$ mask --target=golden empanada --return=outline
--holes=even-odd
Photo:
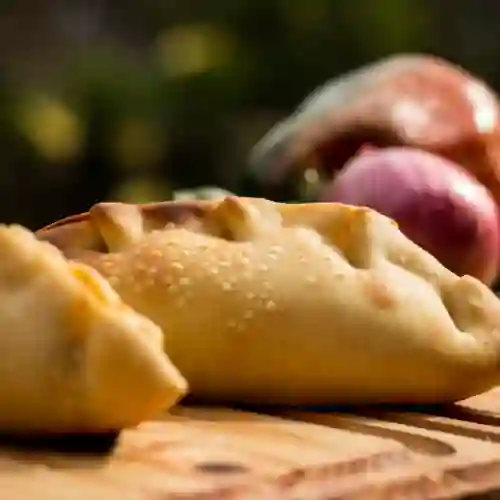
[[[282,204],[260,199],[228,197],[204,202],[167,202],[140,206],[116,203],[98,203],[86,214],[65,219],[40,231],[37,236],[58,246],[69,258],[92,265],[108,280],[124,302],[159,325],[163,329],[165,351],[187,379],[195,396],[208,400],[286,404],[371,403],[375,402],[428,403],[455,401],[481,392],[500,382],[500,302],[488,288],[474,278],[456,276],[402,234],[393,221],[369,209],[338,204]]]
[[[0,225],[0,349],[2,356],[0,367],[0,430],[21,433],[64,433],[113,431],[137,424],[142,420],[153,417],[174,404],[187,390],[186,381],[165,355],[162,346],[162,332],[155,324],[124,304],[106,281],[92,268],[80,263],[68,262],[57,249],[36,239],[35,235],[23,227]]]

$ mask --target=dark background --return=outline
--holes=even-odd
[[[33,229],[71,213],[83,211],[100,200],[146,201],[170,198],[172,189],[210,184],[236,191],[249,149],[274,123],[289,113],[313,88],[329,78],[395,52],[425,52],[441,55],[481,77],[500,91],[500,3],[489,0],[193,0],[0,0],[0,221],[19,222]]]

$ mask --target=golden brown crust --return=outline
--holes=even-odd
[[[90,250],[98,252],[108,252],[106,244],[100,231],[95,226],[94,222],[96,218],[110,218],[125,222],[132,212],[138,209],[145,222],[145,227],[151,230],[162,228],[169,224],[181,225],[186,224],[191,220],[196,220],[202,217],[212,202],[196,201],[182,201],[176,202],[169,201],[137,205],[110,202],[96,203],[88,212],[66,217],[50,224],[35,232],[39,240],[50,242],[64,253],[80,250]],[[129,209],[133,207],[133,211]]]
[[[20,226],[0,225],[0,348],[3,358],[0,368],[0,430],[21,433],[48,432],[52,433],[101,432],[136,425],[144,419],[152,418],[177,402],[187,389],[185,380],[164,354],[162,332],[158,326],[123,303],[111,286],[95,269],[78,262],[68,262],[55,247],[37,240],[32,232]]]
[[[200,202],[168,202],[145,205],[99,203],[87,213],[40,230],[37,236],[61,248],[66,256],[91,265],[107,278],[124,302],[159,325],[163,331],[167,353],[187,379],[196,396],[265,403],[438,402],[457,400],[480,392],[500,382],[500,303],[489,289],[473,277],[457,277],[400,232],[394,222],[373,210],[333,203],[283,204],[266,200],[230,196],[222,199]]]

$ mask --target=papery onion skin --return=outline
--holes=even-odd
[[[319,195],[319,201],[332,201],[361,206],[367,206],[395,220],[404,234],[435,257],[449,269],[459,275],[471,275],[491,286],[498,274],[500,250],[499,210],[490,192],[471,175],[458,165],[446,159],[418,149],[403,147],[376,148],[370,147],[362,150],[349,161],[333,181],[327,184]]]
[[[245,175],[249,178],[248,185],[255,195],[285,201],[291,197],[300,197],[306,170],[317,170],[321,179],[331,180],[364,142],[370,142],[381,147],[403,146],[421,149],[447,158],[460,164],[491,191],[500,206],[500,106],[497,93],[476,75],[451,62],[431,54],[417,53],[400,53],[388,56],[337,76],[317,88],[296,107],[292,114],[274,126],[252,149]]]

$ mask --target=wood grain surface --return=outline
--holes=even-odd
[[[430,498],[494,498],[485,494],[500,488],[500,388],[452,407],[411,409],[377,408],[358,409],[355,413],[336,411],[274,411],[272,415],[226,408],[180,407],[158,421],[146,422],[117,436],[64,438],[23,442],[3,439],[0,445],[0,500],[81,500],[85,499],[128,500],[281,499],[300,500]]]

